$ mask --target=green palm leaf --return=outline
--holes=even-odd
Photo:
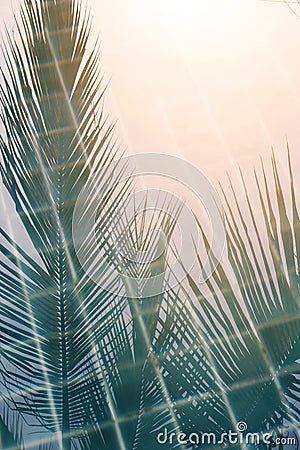
[[[21,444],[22,438],[22,432],[20,429],[20,423],[18,423],[13,415],[7,410],[3,413],[3,417],[0,417],[0,443],[1,449],[21,450],[24,446]]]
[[[106,403],[97,346],[109,320],[114,320],[113,314],[108,312],[106,306],[113,301],[112,296],[100,290],[87,278],[77,260],[72,242],[72,215],[76,199],[85,182],[98,154],[98,165],[108,161],[115,155],[110,143],[111,127],[105,127],[100,114],[100,122],[95,120],[102,96],[98,94],[97,50],[86,56],[86,49],[89,26],[88,16],[82,18],[80,5],[74,1],[27,3],[21,13],[22,29],[18,26],[21,51],[15,39],[8,38],[9,50],[6,59],[9,74],[1,91],[2,117],[7,139],[1,141],[2,164],[1,173],[5,185],[15,203],[17,211],[40,257],[41,263],[35,262],[1,230],[4,241],[0,248],[5,258],[1,260],[1,358],[6,361],[5,382],[9,384],[13,402],[21,413],[31,414],[43,427],[63,434],[63,448],[70,448],[72,435],[82,434],[82,429],[95,421],[95,416],[110,417],[111,411],[100,408],[101,403]],[[15,371],[19,374],[16,380]]]
[[[187,433],[195,431],[222,433],[236,427],[237,420],[245,420],[252,430],[275,428],[284,420],[296,424],[299,418],[299,382],[297,377],[299,352],[299,220],[291,166],[290,171],[292,215],[291,219],[274,159],[275,206],[263,172],[264,188],[257,182],[264,223],[264,232],[257,224],[249,194],[246,190],[244,210],[233,192],[233,204],[227,203],[228,265],[220,264],[203,289],[188,273],[189,290],[184,282],[175,290],[164,280],[157,290],[163,294],[144,298],[142,294],[152,290],[144,279],[163,272],[168,263],[167,251],[161,252],[162,241],[149,238],[151,228],[161,230],[167,238],[169,248],[179,208],[171,202],[168,207],[172,214],[147,217],[146,213],[126,217],[133,180],[117,189],[118,180],[109,165],[117,153],[113,145],[112,128],[106,124],[101,110],[103,93],[97,67],[97,50],[86,53],[91,19],[77,0],[39,0],[27,3],[22,10],[17,38],[8,38],[6,62],[8,72],[0,92],[5,135],[0,142],[2,179],[36,251],[35,257],[30,256],[2,228],[0,245],[1,391],[9,408],[33,430],[41,435],[60,435],[58,446],[63,450],[161,448],[155,437],[161,429]],[[99,187],[107,193],[99,205],[96,227],[97,249],[87,240],[82,246],[87,262],[93,265],[98,249],[113,270],[139,279],[138,289],[120,277],[104,290],[86,274],[79,262],[73,243],[72,222],[75,204],[82,189],[87,184],[92,194]],[[1,434],[7,441],[6,446],[15,445],[14,426],[1,411]],[[149,254],[151,263],[145,264],[130,257],[140,252]],[[95,203],[89,197],[86,201],[86,216]],[[106,279],[109,270],[103,260],[101,276]],[[248,223],[244,216],[245,208],[249,214]],[[169,448],[179,448],[175,440]],[[198,254],[199,270],[203,262]],[[210,248],[203,232],[205,246]]]
[[[224,386],[224,390],[229,410],[236,421],[246,421],[250,429],[254,431],[275,428],[283,422],[298,426],[300,417],[299,398],[299,361],[300,347],[299,340],[300,330],[299,309],[300,305],[299,284],[299,218],[291,164],[289,159],[291,214],[289,218],[287,203],[280,181],[276,163],[273,157],[273,180],[275,188],[274,198],[263,167],[262,180],[256,175],[257,187],[262,213],[264,228],[260,227],[248,192],[244,182],[246,203],[242,208],[232,185],[233,206],[227,199],[228,255],[229,266],[221,263],[207,284],[209,292],[202,290],[193,279],[189,279],[193,291],[197,296],[199,303],[196,313],[201,320],[215,366]]]
[[[166,294],[140,300],[130,286],[126,284],[126,295],[121,296],[104,291],[86,275],[78,261],[72,241],[72,218],[75,203],[83,186],[93,180],[105,186],[108,195],[114,192],[116,180],[107,168],[116,154],[112,145],[111,128],[106,127],[100,112],[100,122],[96,118],[102,96],[98,91],[96,51],[86,54],[89,19],[82,15],[81,3],[71,0],[57,2],[40,0],[34,4],[27,3],[21,14],[22,23],[18,28],[22,46],[8,36],[9,47],[6,59],[9,74],[1,91],[2,119],[6,134],[0,145],[3,162],[1,166],[2,179],[16,206],[17,211],[39,256],[39,260],[33,259],[2,229],[0,286],[1,302],[1,354],[3,383],[9,392],[8,402],[25,418],[31,416],[32,424],[40,434],[46,431],[62,434],[60,448],[113,448],[128,449],[143,441],[147,427],[146,423],[149,408],[157,406],[165,421],[174,429],[179,427],[180,421],[172,402],[178,400],[178,389],[193,373],[178,376],[178,368],[159,360],[159,354],[165,350],[170,353],[167,342],[176,333],[164,315],[169,314],[177,299]],[[165,264],[164,253],[151,265],[120,263],[118,248],[109,234],[111,225],[117,228],[119,216],[126,207],[126,199],[130,191],[130,182],[117,195],[113,203],[105,203],[98,218],[98,241],[108,260],[138,278],[162,272]],[[126,245],[139,251],[151,251],[154,257],[159,241],[152,248],[146,238],[151,224],[170,237],[174,226],[173,221],[162,214],[147,225],[144,217],[139,225],[135,217],[121,228],[118,245],[126,251]],[[182,304],[174,317],[183,329],[190,321],[188,309]],[[157,419],[154,408],[149,446],[156,445],[155,430]],[[88,261],[93,260],[94,249],[87,244],[85,250]],[[161,372],[168,367],[170,386],[164,380]],[[186,346],[177,338],[177,343],[186,350]],[[190,355],[190,364],[199,365]],[[188,401],[191,418],[194,409]]]

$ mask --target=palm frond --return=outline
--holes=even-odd
[[[227,243],[228,251],[228,264],[221,263],[207,284],[208,292],[200,287],[194,279],[189,279],[191,287],[199,302],[195,310],[201,322],[215,366],[224,386],[229,411],[236,421],[246,421],[250,429],[254,431],[275,427],[283,420],[295,426],[299,423],[300,416],[299,401],[299,338],[300,330],[299,299],[299,216],[289,154],[289,170],[291,209],[290,217],[288,213],[288,199],[282,188],[275,159],[272,158],[274,191],[270,188],[263,166],[261,178],[255,173],[264,227],[259,226],[257,216],[254,212],[251,198],[244,181],[245,201],[243,207],[231,183],[234,205],[230,204],[223,190],[227,208],[226,214],[228,233]]]
[[[168,262],[167,254],[180,208],[165,198],[170,215],[163,213],[146,218],[147,197],[142,206],[131,205],[132,179],[121,186],[110,164],[117,154],[110,125],[106,124],[102,108],[103,92],[97,66],[98,51],[86,52],[91,21],[80,0],[39,0],[26,3],[21,12],[17,38],[7,34],[6,61],[8,75],[3,75],[3,85],[0,91],[1,119],[6,133],[0,142],[2,179],[36,251],[32,257],[1,228],[0,233],[0,304],[1,381],[7,404],[19,414],[20,420],[31,419],[31,427],[38,431],[61,435],[58,445],[62,450],[99,448],[120,450],[161,448],[156,439],[157,432],[166,427],[173,432],[193,432],[197,428],[202,431],[220,433],[235,428],[237,421],[245,420],[252,431],[274,428],[283,420],[296,424],[299,420],[299,254],[300,224],[291,164],[289,160],[291,213],[280,181],[276,163],[273,157],[274,197],[264,171],[256,179],[264,226],[263,232],[257,222],[250,195],[246,188],[243,208],[232,187],[233,203],[226,203],[228,262],[220,264],[204,288],[187,273],[190,291],[183,282],[177,289],[168,286],[168,279],[152,276],[163,274]],[[90,215],[98,191],[106,193],[97,206],[95,232],[97,243],[83,239],[81,250],[92,267],[99,262],[98,273],[106,281],[114,270],[118,275],[103,288],[86,273],[78,258],[73,240],[72,223],[76,201],[86,185],[91,195],[85,199],[85,216]],[[1,434],[7,440],[16,438],[10,429],[19,428],[2,415]],[[153,228],[162,231],[154,239],[149,231]],[[209,243],[198,220],[205,245],[209,250]],[[149,261],[145,264],[138,256],[147,254]],[[198,254],[199,269],[203,269],[202,259]],[[129,209],[134,211],[130,218],[125,214]],[[175,441],[170,448],[179,447]]]
[[[163,272],[166,256],[154,257],[160,243],[145,239],[151,225],[170,236],[175,222],[161,214],[147,224],[143,215],[139,224],[135,215],[118,229],[118,218],[125,209],[130,188],[128,184],[116,192],[116,180],[108,167],[116,152],[112,146],[111,127],[106,127],[100,110],[100,122],[95,119],[103,94],[94,102],[98,92],[96,52],[86,56],[85,51],[89,27],[88,16],[82,18],[81,4],[71,0],[59,2],[40,0],[34,4],[28,3],[22,11],[19,29],[20,51],[15,38],[9,38],[9,51],[6,60],[9,74],[1,91],[2,121],[7,135],[1,142],[2,163],[1,168],[2,179],[14,202],[18,213],[39,256],[39,261],[32,258],[2,229],[0,286],[1,300],[1,357],[4,369],[2,374],[10,393],[10,403],[24,416],[30,416],[44,430],[62,434],[61,448],[131,448],[137,440],[137,429],[146,411],[150,389],[155,399],[160,398],[167,418],[177,427],[179,420],[172,404],[180,382],[175,382],[171,396],[162,375],[162,364],[152,348],[153,343],[164,338],[169,322],[161,320],[162,310],[170,302],[164,294],[141,300],[136,290],[127,284],[124,295],[103,290],[84,272],[77,258],[72,239],[72,220],[75,203],[83,187],[88,182],[93,194],[93,182],[104,186],[108,197],[115,193],[115,200],[108,205],[106,197],[99,205],[98,243],[108,260],[140,281],[142,291],[148,276]],[[129,249],[148,253],[156,260],[155,264],[142,264],[116,259],[120,248],[129,255]],[[93,261],[95,249],[87,244],[85,250],[88,261]],[[112,226],[116,227],[118,242],[112,242],[110,230]],[[87,198],[86,215],[93,202]],[[189,320],[186,310],[184,322]],[[156,441],[152,432],[152,443]]]
[[[90,24],[89,17],[79,2],[68,0],[59,2],[49,1],[28,2],[22,10],[18,38],[9,38],[6,59],[8,74],[1,89],[2,120],[6,134],[0,145],[3,162],[1,166],[2,179],[16,206],[17,211],[39,256],[41,263],[34,261],[2,230],[1,258],[1,359],[7,361],[4,376],[11,389],[13,402],[21,413],[30,414],[49,430],[63,433],[63,448],[70,448],[70,436],[80,434],[99,412],[99,403],[107,403],[101,376],[101,366],[96,348],[103,335],[107,333],[106,326],[109,320],[114,321],[113,313],[106,308],[114,300],[109,293],[100,291],[85,275],[77,259],[72,242],[72,216],[76,200],[90,173],[90,167],[96,163],[106,165],[114,156],[110,127],[106,126],[100,109],[100,119],[96,119],[104,92],[99,94],[99,79],[97,67],[97,49],[87,55],[86,48]],[[86,397],[87,405],[82,406],[82,399]]]
[[[23,450],[24,447],[22,439],[22,424],[20,420],[20,416],[15,414],[7,408],[4,408],[0,417],[0,448],[4,450]]]

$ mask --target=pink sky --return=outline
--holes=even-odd
[[[166,7],[161,7],[165,0],[157,0],[153,3],[147,0],[93,0],[92,7],[95,14],[94,29],[101,32],[102,48],[102,63],[106,77],[111,79],[107,97],[107,103],[113,119],[118,119],[120,140],[129,152],[158,151],[179,154],[195,163],[210,176],[217,177],[237,163],[243,166],[258,161],[260,155],[269,155],[272,145],[280,157],[284,153],[287,136],[294,155],[299,152],[300,140],[299,124],[300,116],[300,21],[285,5],[257,0],[197,0],[205,5],[197,9],[195,0],[175,0],[173,9],[171,0],[166,0]],[[190,11],[184,12],[190,5]]]
[[[300,134],[299,130],[300,112],[300,21],[285,4],[256,0],[90,0],[94,21],[93,29],[95,34],[100,33],[102,49],[101,62],[105,78],[110,81],[106,97],[106,107],[112,119],[117,121],[117,132],[120,144],[129,153],[156,151],[181,155],[197,165],[214,181],[221,179],[226,171],[233,172],[238,164],[247,169],[249,165],[258,164],[260,154],[267,160],[273,146],[279,158],[285,159],[285,143],[288,138],[295,162],[299,165]],[[11,5],[1,1],[0,14],[7,24],[12,21],[12,9],[18,4],[14,0]],[[300,13],[300,6],[294,5],[295,11]]]

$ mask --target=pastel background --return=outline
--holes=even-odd
[[[268,162],[273,147],[279,164],[285,166],[287,139],[291,148],[295,168],[299,167],[300,134],[299,130],[300,110],[300,21],[296,14],[300,14],[300,5],[273,1],[249,0],[89,0],[93,18],[93,40],[100,34],[102,71],[108,86],[105,103],[106,112],[112,121],[116,121],[116,132],[121,148],[128,153],[154,151],[180,155],[198,166],[215,184],[225,179],[227,171],[237,181],[239,164],[245,172],[258,165],[260,155]],[[1,29],[4,30],[4,21],[10,28],[18,3],[2,1],[0,7]]]

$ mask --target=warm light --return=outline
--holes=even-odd
[[[148,0],[136,0],[135,4],[139,10],[149,22],[155,22],[166,27],[193,28],[197,27],[204,30],[216,30],[223,27],[226,28],[237,19],[246,1],[238,0]]]

